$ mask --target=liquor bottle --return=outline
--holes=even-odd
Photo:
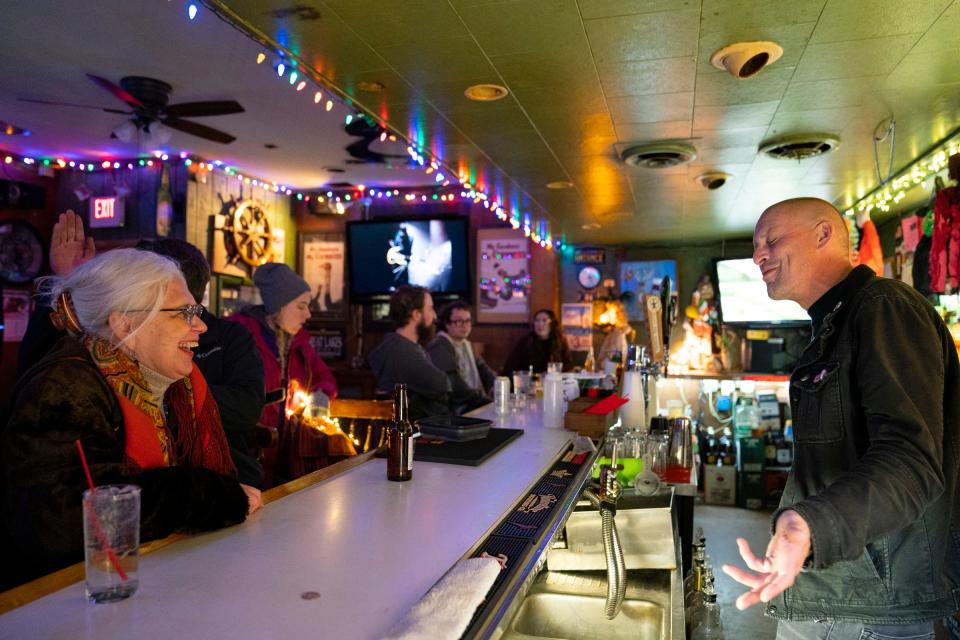
[[[766,433],[765,440],[765,467],[772,467],[777,466],[777,447],[774,434],[772,428],[769,428]]]
[[[588,352],[583,368],[585,372],[593,372],[595,368],[595,356],[594,351],[592,343],[589,348]]]
[[[166,237],[170,234],[172,223],[173,214],[172,207],[172,198],[169,177],[169,170],[167,164],[163,163],[161,171],[161,179],[157,194],[156,227],[156,235],[159,237]]]
[[[778,434],[778,436],[775,440],[776,452],[776,460],[778,466],[787,467],[791,466],[793,456],[792,443],[788,442],[782,435]]]
[[[387,448],[387,476],[390,481],[406,481],[412,479],[412,472],[414,448],[414,431],[409,419],[407,384],[399,383],[394,386],[394,420],[388,429]]]
[[[698,611],[699,615],[695,622],[696,626],[691,629],[692,632],[690,636],[692,640],[723,640],[724,636],[723,632],[719,606],[716,601],[717,597],[716,593],[711,589],[704,592],[704,600],[702,608]]]

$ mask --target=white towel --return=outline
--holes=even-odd
[[[386,636],[386,640],[422,640],[426,638],[438,640],[457,640],[463,635],[477,608],[484,600],[501,569],[500,560],[491,556],[462,560],[453,566],[411,609],[408,614],[393,627]]]

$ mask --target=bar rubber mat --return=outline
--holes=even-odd
[[[526,553],[550,518],[549,517],[561,502],[575,476],[588,456],[582,456],[571,461],[555,463],[526,496],[499,524],[471,557],[491,556],[498,558],[504,567],[488,592],[485,602],[479,606],[463,636],[469,635],[487,605],[492,601],[508,578],[512,577],[519,569],[514,563]]]

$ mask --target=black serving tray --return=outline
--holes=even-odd
[[[416,424],[421,434],[428,437],[441,439],[452,442],[466,442],[485,438],[488,434],[492,425],[490,420],[461,416],[442,415],[429,417],[418,420]]]

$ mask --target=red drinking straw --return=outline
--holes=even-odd
[[[95,530],[95,534],[101,546],[105,548],[109,559],[115,571],[120,577],[122,581],[128,580],[128,576],[121,566],[115,552],[109,543],[104,532],[101,528],[95,512],[92,508],[88,508],[87,514]],[[91,473],[84,452],[81,442],[78,438],[75,442],[79,454],[91,494],[93,494],[95,489]]]

